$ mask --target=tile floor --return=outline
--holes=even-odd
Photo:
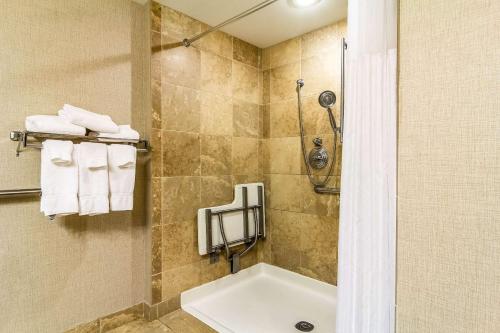
[[[149,322],[142,319],[133,321],[107,332],[109,333],[165,333],[163,332],[172,333],[214,333],[215,331],[191,315],[181,310],[177,310],[160,318],[161,319]]]

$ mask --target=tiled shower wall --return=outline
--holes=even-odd
[[[178,44],[182,39],[207,29],[206,25],[169,8],[153,3],[151,12],[152,64],[151,72],[152,86],[152,194],[152,303],[158,305],[152,309],[161,315],[179,307],[179,294],[185,290],[228,274],[228,265],[222,256],[218,264],[209,264],[208,258],[199,256],[197,249],[197,235],[196,217],[198,208],[230,203],[233,198],[233,185],[238,183],[263,181],[263,168],[261,156],[262,130],[262,97],[260,61],[261,52],[258,48],[222,32],[212,33],[188,48]],[[252,251],[242,259],[242,266],[248,266],[258,262],[257,251]]]
[[[260,262],[268,262],[331,283],[336,283],[338,216],[338,196],[315,194],[308,181],[301,155],[296,102],[295,82],[300,76],[306,80],[304,92],[305,125],[308,150],[314,137],[320,136],[331,153],[333,138],[326,111],[317,104],[317,95],[324,90],[333,90],[339,95],[341,42],[346,26],[345,21],[263,50],[220,31],[211,33],[188,48],[181,45],[182,40],[208,28],[208,26],[170,8],[153,3],[151,10],[152,143],[153,147],[152,164],[152,305],[153,317],[177,309],[182,291],[229,274],[228,265],[222,255],[219,264],[208,264],[208,258],[197,255],[197,208],[232,202],[233,186],[238,183],[264,181],[266,186],[267,222],[267,239],[242,259],[242,265],[247,266]],[[336,171],[329,184],[336,187],[339,182],[340,146],[338,146]],[[338,120],[338,110],[336,106],[334,110]]]
[[[296,80],[302,78],[305,82],[302,92],[303,100],[305,140],[308,153],[313,146],[312,141],[316,136],[321,138],[330,155],[329,165],[332,160],[333,150],[333,137],[326,110],[318,104],[318,95],[325,90],[332,90],[337,96],[337,102],[333,110],[338,123],[339,118],[341,59],[341,41],[346,32],[347,22],[343,21],[281,43],[263,50],[262,65],[263,69],[264,135],[263,156],[265,177],[269,193],[267,204],[272,240],[272,264],[330,283],[336,284],[339,202],[339,195],[316,194],[309,182],[302,156],[297,106]],[[329,182],[329,186],[339,186],[340,176],[341,146],[338,140],[334,175]],[[327,172],[329,166],[314,174],[315,180],[320,180]]]

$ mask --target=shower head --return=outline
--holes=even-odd
[[[329,90],[322,92],[319,96],[318,101],[320,105],[324,108],[330,108],[334,106],[336,102],[336,95],[331,91],[327,91]]]
[[[304,85],[304,80],[302,79],[298,79],[296,82],[298,87],[302,88]]]

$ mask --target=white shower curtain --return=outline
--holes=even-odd
[[[397,19],[396,0],[349,0],[347,51],[346,58],[346,79],[344,132],[341,189],[338,280],[337,333],[388,333],[395,331],[395,247],[396,223],[396,113],[396,49]]]

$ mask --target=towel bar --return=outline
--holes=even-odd
[[[18,189],[4,190],[0,190],[0,198],[8,198],[19,197],[36,196],[40,196],[41,194],[41,189],[39,188],[32,188],[28,189]]]
[[[133,145],[137,147],[137,152],[149,152],[149,142],[143,139],[135,140],[111,138],[90,136],[85,136],[71,135],[47,133],[23,131],[10,131],[10,140],[19,142],[16,151],[16,157],[26,148],[41,148],[41,141],[47,139],[76,141],[81,142],[90,142],[110,144],[113,143],[117,143]]]

